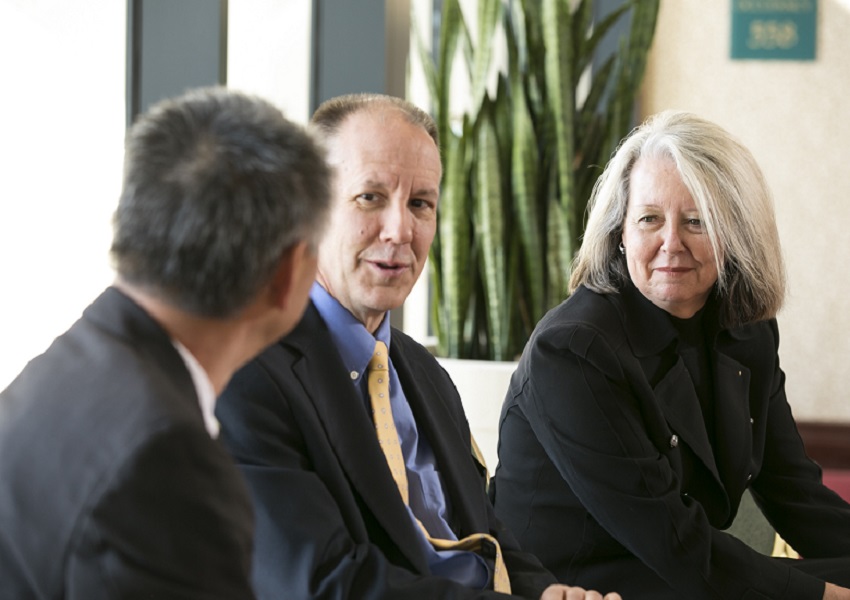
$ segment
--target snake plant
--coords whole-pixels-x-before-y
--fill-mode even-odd
[[[476,35],[472,35],[458,0],[443,0],[438,48],[433,57],[418,37],[419,47],[441,141],[444,167],[437,233],[431,251],[432,325],[438,340],[438,354],[451,357],[511,360],[520,353],[535,324],[549,309],[566,298],[572,258],[578,246],[592,186],[618,144],[632,126],[635,96],[640,85],[653,35],[660,0],[629,0],[599,21],[593,22],[593,0],[477,0]],[[601,39],[622,18],[629,23],[616,51],[601,64],[592,64]],[[452,87],[456,68],[467,79],[468,91],[464,110],[456,110]],[[499,55],[506,64],[496,67]]]

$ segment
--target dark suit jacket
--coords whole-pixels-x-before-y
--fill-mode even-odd
[[[251,506],[247,489],[226,451],[207,434],[191,377],[167,335],[140,307],[116,289],[108,288],[84,313],[81,319],[42,355],[33,360],[0,396],[0,598],[12,600],[41,599],[250,599]]]
[[[773,320],[730,331],[718,331],[710,359],[714,376],[714,441],[709,439],[694,386],[677,351],[676,331],[666,314],[630,286],[620,294],[600,295],[583,288],[541,320],[524,352],[503,406],[500,424],[499,466],[494,477],[496,511],[526,549],[536,554],[559,579],[590,587],[616,590],[629,600],[644,598],[754,598],[821,599],[824,583],[799,572],[786,563],[758,554],[722,530],[731,524],[747,486],[771,523],[794,548],[807,558],[850,555],[850,507],[821,484],[820,469],[807,458],[784,393],[784,375],[778,366],[778,329]]]
[[[222,427],[222,438],[242,468],[254,495],[257,518],[254,579],[257,596],[270,599],[327,598],[504,598],[491,591],[472,591],[445,579],[430,576],[426,558],[377,440],[366,407],[356,392],[325,324],[311,304],[298,328],[235,375],[216,408]],[[484,482],[470,454],[470,434],[457,391],[447,374],[424,348],[400,332],[393,329],[390,354],[418,426],[431,443],[453,509],[449,522],[460,537],[475,532],[489,532],[499,539],[515,593],[536,598],[554,579],[534,558],[519,551],[512,536],[497,522],[484,491]]]

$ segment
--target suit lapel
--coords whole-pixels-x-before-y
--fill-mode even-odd
[[[720,484],[720,479],[715,459],[702,417],[702,409],[691,379],[680,356],[673,368],[668,371],[654,389],[656,397],[666,420],[681,442],[685,442]]]
[[[685,443],[714,477],[718,485],[722,485],[715,458],[702,416],[702,409],[691,378],[681,357],[676,354],[676,362],[654,386],[653,392],[664,417],[681,443]],[[677,334],[667,315],[660,309],[654,306],[633,285],[627,284],[622,292],[623,298],[612,297],[623,316],[624,325],[632,352],[637,356],[645,375],[648,379],[658,367],[662,358],[674,352]]]
[[[738,499],[747,483],[752,453],[752,429],[750,419],[749,394],[750,371],[733,357],[743,346],[739,343],[748,339],[746,332],[728,331],[716,334],[715,348],[711,358],[714,381],[714,444],[710,443],[702,420],[699,400],[681,357],[655,386],[654,393],[667,423],[713,475],[726,499]],[[675,330],[661,310],[653,307],[631,284],[626,284],[622,294],[623,298],[611,296],[621,313],[631,349],[638,358],[647,377],[658,364],[658,358],[669,352],[676,335]],[[708,306],[706,316],[710,321],[716,319],[716,306]]]
[[[400,337],[396,335],[391,348],[391,356],[414,416],[419,434],[427,439],[433,450],[444,487],[444,492],[451,503],[450,525],[459,538],[477,531],[486,531],[487,524],[478,522],[478,516],[484,513],[479,509],[483,493],[478,486],[479,476],[471,459],[469,439],[463,437],[459,431],[464,428],[455,425],[455,418],[444,402],[447,395],[456,392],[443,390],[433,379],[434,370],[406,356],[405,345]]]
[[[715,356],[715,455],[722,480],[730,498],[739,498],[747,484],[749,463],[752,456],[752,427],[750,419],[749,398],[749,385],[750,371],[728,355],[716,351]]]
[[[291,369],[303,388],[304,396],[314,407],[327,435],[327,440],[354,489],[396,545],[421,572],[428,572],[427,559],[421,551],[417,533],[405,507],[373,431],[373,426],[362,400],[354,388],[324,323],[311,303],[299,327],[284,339],[284,343],[292,348],[297,356]]]

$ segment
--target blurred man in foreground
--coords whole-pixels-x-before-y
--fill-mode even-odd
[[[317,265],[315,252],[329,204],[328,170],[323,153],[308,134],[263,100],[219,89],[206,89],[158,105],[134,124],[127,139],[123,189],[115,217],[112,250],[118,277],[70,329],[30,363],[0,396],[0,597],[5,599],[62,598],[90,600],[104,598],[253,598],[249,579],[253,521],[249,496],[237,469],[216,439],[215,400],[235,370],[294,326],[302,315]]]

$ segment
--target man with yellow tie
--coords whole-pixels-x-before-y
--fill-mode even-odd
[[[482,471],[472,455],[469,429],[458,394],[448,375],[422,346],[389,325],[388,311],[402,304],[422,271],[435,232],[441,168],[435,125],[431,117],[406,101],[383,95],[351,95],[326,101],[314,114],[311,124],[326,144],[335,175],[330,223],[319,249],[318,275],[305,316],[297,328],[238,373],[218,403],[221,437],[242,468],[253,494],[257,521],[253,578],[258,598],[497,598],[500,593],[535,599],[602,599],[601,594],[559,585],[534,557],[521,551],[513,537],[495,517],[484,490]]]

